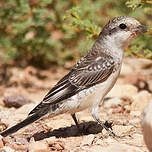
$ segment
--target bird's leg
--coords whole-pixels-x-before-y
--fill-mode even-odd
[[[115,137],[119,137],[120,139],[120,137],[116,135],[113,131],[106,126],[105,123],[104,123],[99,119],[98,112],[98,108],[100,107],[97,106],[93,108],[92,111],[92,115],[93,117],[102,127],[103,128],[107,130],[110,136]]]
[[[79,128],[78,125],[79,125],[76,117],[75,113],[71,115],[77,127]]]
[[[79,132],[80,133],[84,133],[85,129],[85,128],[84,124],[83,126],[80,126],[76,117],[75,113],[71,115],[74,121]]]
[[[102,127],[102,128],[106,129],[109,133],[109,135],[113,137],[117,137],[117,135],[115,135],[115,133],[104,124],[98,117],[94,117],[94,118]]]

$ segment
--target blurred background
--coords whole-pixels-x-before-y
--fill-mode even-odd
[[[15,65],[25,67],[29,65],[33,65],[42,68],[46,68],[53,64],[58,65],[64,66],[67,61],[75,61],[79,59],[91,46],[104,25],[106,24],[108,20],[114,17],[123,15],[132,16],[138,19],[142,23],[150,28],[152,25],[152,2],[147,0],[101,0],[57,0],[9,0],[1,0],[0,3],[0,65]],[[152,58],[152,41],[151,30],[148,34],[141,36],[135,40],[132,44],[126,51],[126,55],[134,55],[147,58]]]
[[[106,99],[100,109],[99,117],[104,121],[111,121],[112,127],[117,136],[126,136],[118,141],[109,136],[105,136],[107,132],[103,131],[103,138],[101,138],[101,130],[94,121],[90,114],[87,110],[76,114],[80,123],[80,128],[86,129],[86,133],[80,133],[75,125],[69,114],[61,115],[45,122],[41,121],[32,124],[18,132],[10,137],[4,139],[0,138],[0,152],[5,151],[9,152],[16,151],[24,152],[26,151],[33,152],[43,151],[48,152],[52,151],[61,152],[73,151],[78,152],[93,152],[104,151],[120,152],[124,151],[135,152],[148,152],[144,143],[141,126],[141,114],[146,106],[152,99],[152,6],[152,0],[0,0],[0,132],[26,118],[29,112],[43,99],[46,94],[62,77],[68,73],[70,68],[90,49],[96,38],[103,27],[111,18],[124,15],[135,17],[144,25],[148,27],[149,31],[143,35],[137,37],[125,51],[125,58],[123,61],[121,72],[117,82],[108,94]]]

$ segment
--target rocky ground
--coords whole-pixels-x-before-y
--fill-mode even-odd
[[[111,124],[114,133],[123,138],[114,138],[108,135],[107,131],[101,128],[93,119],[88,109],[77,114],[80,125],[78,130],[69,114],[65,114],[43,121],[38,121],[22,129],[16,133],[8,137],[0,138],[0,152],[16,152],[14,151],[23,152],[48,152],[52,151],[59,152],[132,152],[148,152],[145,144],[144,143],[140,121],[141,115],[145,106],[152,100],[152,61],[141,59],[125,59],[123,65],[121,74],[116,84],[104,101],[103,105],[100,106],[100,118],[104,121],[112,122]],[[28,113],[34,108],[36,104],[40,102],[49,89],[64,75],[69,71],[61,68],[52,67],[48,70],[39,70],[32,67],[27,67],[26,69],[14,68],[14,67],[7,71],[1,71],[0,99],[0,131],[2,131],[8,127],[12,126],[27,117]],[[67,64],[67,68],[71,66],[71,64]]]

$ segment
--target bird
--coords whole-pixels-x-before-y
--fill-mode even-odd
[[[143,114],[142,112],[141,122],[142,130],[145,143],[150,152],[152,152],[152,119],[151,121],[152,115],[152,100],[150,100],[148,104],[145,108]]]
[[[109,128],[100,120],[99,115],[99,106],[103,101],[105,96],[111,89],[114,85],[118,77],[120,72],[125,49],[130,43],[132,39],[141,34],[147,32],[147,28],[139,23],[135,18],[126,16],[119,16],[113,18],[103,27],[91,49],[72,67],[70,72],[63,77],[46,95],[42,101],[30,112],[26,119],[12,127],[3,131],[0,135],[5,137],[34,122],[40,119],[51,118],[64,113],[69,113],[72,117],[77,127],[78,123],[75,113],[79,112],[85,109],[90,109],[93,117],[99,124],[109,132],[109,135],[116,136],[113,131]]]

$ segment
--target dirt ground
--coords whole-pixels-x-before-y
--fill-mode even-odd
[[[107,96],[100,108],[100,119],[103,121],[108,121],[108,125],[112,125],[113,133],[123,138],[114,138],[108,135],[107,131],[101,128],[93,119],[89,110],[86,110],[76,114],[79,121],[79,130],[75,125],[71,116],[67,114],[64,114],[44,121],[40,120],[24,128],[10,136],[0,138],[0,152],[48,152],[52,151],[59,152],[148,152],[142,136],[141,121],[141,115],[145,107],[152,98],[152,61],[141,59],[125,59],[122,68],[120,76],[116,84]],[[51,67],[47,70],[39,70],[33,67],[28,67],[25,69],[15,67],[7,69],[7,75],[5,71],[1,71],[0,80],[1,84],[0,89],[0,131],[12,126],[27,117],[28,113],[41,101],[50,88],[54,86],[58,80],[62,77],[69,71],[68,69],[73,63],[67,63],[67,69],[61,68]]]

